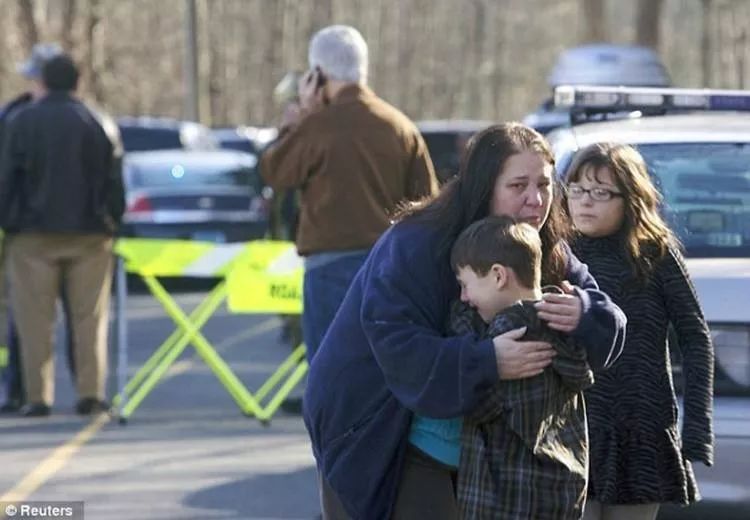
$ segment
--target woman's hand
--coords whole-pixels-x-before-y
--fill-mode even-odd
[[[569,333],[576,329],[580,321],[582,314],[582,305],[580,299],[576,294],[571,284],[567,281],[563,281],[561,286],[565,294],[547,293],[543,294],[543,301],[536,304],[539,318],[545,320],[550,328],[562,332]]]
[[[493,342],[500,379],[505,380],[520,379],[534,376],[540,374],[551,362],[556,353],[548,342],[536,341],[517,341],[526,333],[526,327],[504,333],[493,338]]]

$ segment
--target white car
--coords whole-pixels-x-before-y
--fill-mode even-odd
[[[663,213],[685,247],[688,268],[711,331],[716,355],[714,417],[716,439],[715,462],[711,469],[696,463],[694,467],[703,500],[690,508],[664,507],[658,518],[750,518],[750,112],[750,92],[670,89],[641,89],[586,87],[561,87],[556,94],[557,103],[572,108],[574,124],[548,134],[556,156],[559,175],[563,177],[575,151],[593,143],[611,141],[634,145],[642,154],[663,197]],[[679,359],[675,364],[675,383],[681,383]]]

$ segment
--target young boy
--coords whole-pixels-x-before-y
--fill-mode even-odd
[[[551,364],[542,374],[529,378],[499,382],[464,421],[461,439],[461,454],[458,472],[457,497],[462,518],[545,519],[576,519],[582,517],[588,473],[586,418],[582,390],[593,383],[593,375],[586,361],[585,351],[566,337],[549,329],[538,317],[534,304],[541,299],[541,241],[537,232],[530,226],[506,217],[489,217],[471,225],[459,236],[452,250],[451,262],[461,286],[461,299],[452,306],[451,332],[458,334],[473,332],[489,338],[522,327],[527,327],[523,339],[549,341],[557,353]]]

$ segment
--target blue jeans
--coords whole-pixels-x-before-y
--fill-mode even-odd
[[[303,310],[302,321],[303,337],[305,342],[308,362],[311,362],[338,310],[354,277],[366,259],[367,254],[351,254],[305,271],[303,293]]]

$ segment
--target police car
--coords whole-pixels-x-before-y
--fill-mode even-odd
[[[592,143],[610,141],[630,144],[636,147],[644,157],[655,182],[662,194],[665,217],[684,245],[690,275],[695,285],[712,334],[716,358],[714,420],[716,438],[715,465],[711,468],[694,465],[703,501],[686,509],[664,507],[658,518],[750,518],[750,91],[731,91],[645,88],[562,86],[555,89],[555,104],[562,109],[570,109],[571,124],[548,135],[556,156],[558,170],[563,177],[575,152]],[[675,383],[681,383],[679,360],[675,360]]]

